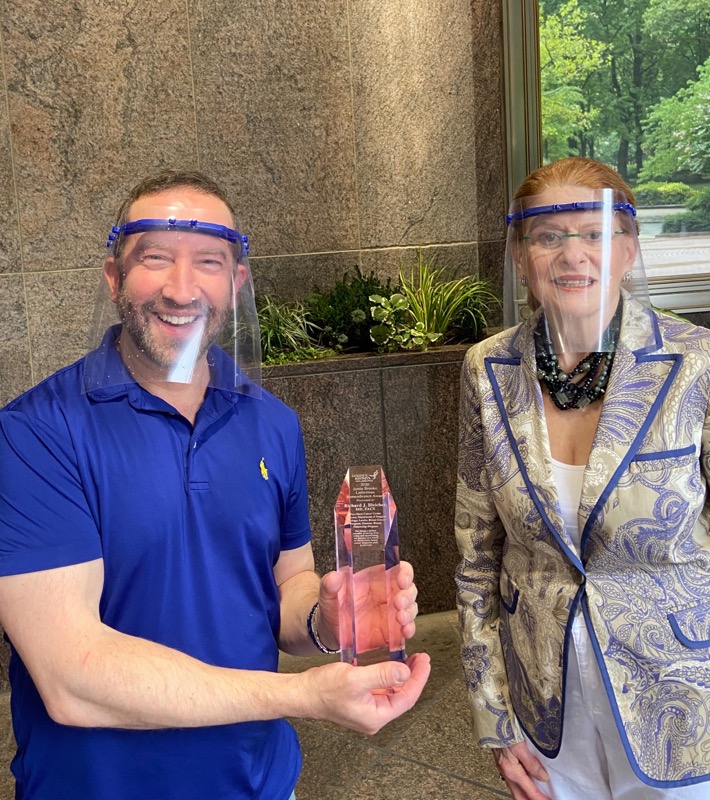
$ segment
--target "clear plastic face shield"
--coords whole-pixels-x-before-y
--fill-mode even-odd
[[[127,222],[112,229],[108,238],[109,255],[105,260],[102,284],[92,327],[92,351],[86,358],[85,391],[135,382],[147,386],[158,383],[210,387],[257,397],[261,396],[261,347],[253,284],[249,267],[247,238],[236,230],[229,210],[218,198],[186,189],[173,189],[156,195],[141,197],[131,206]]]
[[[540,324],[546,326],[546,336],[556,354],[580,354],[612,352],[616,346],[624,303],[633,298],[644,306],[649,307],[648,289],[638,239],[635,209],[620,192],[610,189],[592,189],[580,186],[552,186],[542,194],[513,201],[507,218],[508,228],[505,269],[504,302],[505,325],[510,326],[535,314],[541,314]]]

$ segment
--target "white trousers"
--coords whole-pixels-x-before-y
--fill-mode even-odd
[[[643,783],[632,770],[614,720],[612,711],[594,654],[583,616],[580,612],[573,623],[573,640],[570,644],[562,744],[557,758],[551,759],[544,756],[529,742],[530,751],[542,762],[550,777],[550,782],[535,782],[540,791],[553,800],[710,800],[710,781],[679,788],[655,788]]]

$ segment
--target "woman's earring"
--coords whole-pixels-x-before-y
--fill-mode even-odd
[[[627,284],[632,281],[632,272],[630,271],[626,271],[623,275],[622,279],[622,283]]]
[[[528,277],[525,275],[521,275],[520,280],[520,284],[523,288],[528,286]]]

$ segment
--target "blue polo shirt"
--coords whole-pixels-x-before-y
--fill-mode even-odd
[[[303,442],[296,414],[266,391],[260,399],[209,388],[193,426],[170,406],[132,381],[116,353],[111,369],[123,371],[122,383],[83,392],[85,358],[52,376],[0,410],[0,576],[37,571],[103,558],[106,579],[100,605],[101,620],[114,629],[177,649],[210,664],[241,669],[276,670],[278,661],[279,597],[272,570],[282,550],[302,546],[310,540]],[[301,768],[296,732],[283,720],[189,729],[145,731],[77,728],[55,724],[48,716],[24,664],[13,649],[10,671],[13,721],[18,747],[12,767],[23,800],[116,800],[278,799],[289,797]],[[233,363],[220,351],[213,353],[217,369],[233,369]]]

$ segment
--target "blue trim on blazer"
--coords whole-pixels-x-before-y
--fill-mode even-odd
[[[653,343],[644,348],[641,348],[634,352],[638,361],[640,356],[644,356],[650,353],[654,353],[661,349],[663,345],[663,340],[658,323],[658,318],[650,309],[646,309],[647,317],[648,315],[653,331],[654,339]]]
[[[531,499],[548,530],[571,562],[584,575],[586,570],[579,557],[561,537],[545,512],[534,485],[530,479],[516,440],[512,432],[499,385],[492,367],[493,363],[520,367],[521,363],[521,357],[505,358],[485,357],[484,362],[487,374],[497,402],[506,431],[517,461],[522,477]]]
[[[666,451],[660,451],[649,453],[638,454],[631,460],[634,462],[647,461],[677,457],[694,454],[696,451],[696,446],[694,443],[683,448]]]
[[[655,419],[682,364],[684,357],[680,354],[662,354],[644,355],[650,348],[634,351],[637,363],[656,361],[672,361],[673,365],[669,371],[661,389],[655,399],[647,416],[624,457],[603,491],[600,495],[588,518],[580,539],[580,553],[583,554],[588,540],[591,533],[591,529],[613,490],[635,456],[649,429]],[[658,334],[657,324],[655,330]]]
[[[651,778],[641,771],[634,758],[618,709],[607,671],[605,666],[601,649],[594,633],[589,612],[586,597],[582,607],[586,626],[609,701],[616,725],[630,765],[634,773],[643,784],[658,788],[678,788],[710,781],[710,775],[678,780],[664,781]]]
[[[515,614],[517,607],[520,591],[516,588],[514,592],[513,600],[511,605],[508,604],[502,594],[500,596],[500,601],[506,611],[510,615]]]
[[[572,628],[577,614],[577,610],[585,594],[586,579],[579,587],[578,591],[573,600],[570,611],[566,628],[562,654],[563,664],[563,669],[561,695],[560,741],[556,755],[561,747],[564,735],[567,676],[569,661],[569,647],[572,640]]]
[[[572,637],[571,633],[573,622],[576,616],[577,609],[584,594],[585,583],[582,583],[571,605],[563,646],[563,671],[561,689],[561,700],[560,735],[558,744],[556,748],[552,750],[545,749],[539,746],[535,741],[528,730],[523,724],[516,712],[516,717],[521,728],[529,740],[537,750],[548,758],[553,759],[557,757],[561,748],[564,732],[564,723],[565,717],[564,713],[566,696],[567,667],[569,662],[568,655],[569,644]]]
[[[691,640],[681,630],[675,617],[675,613],[671,612],[667,616],[668,621],[673,632],[677,639],[685,646],[692,649],[704,649],[710,647],[710,639],[702,640]]]

